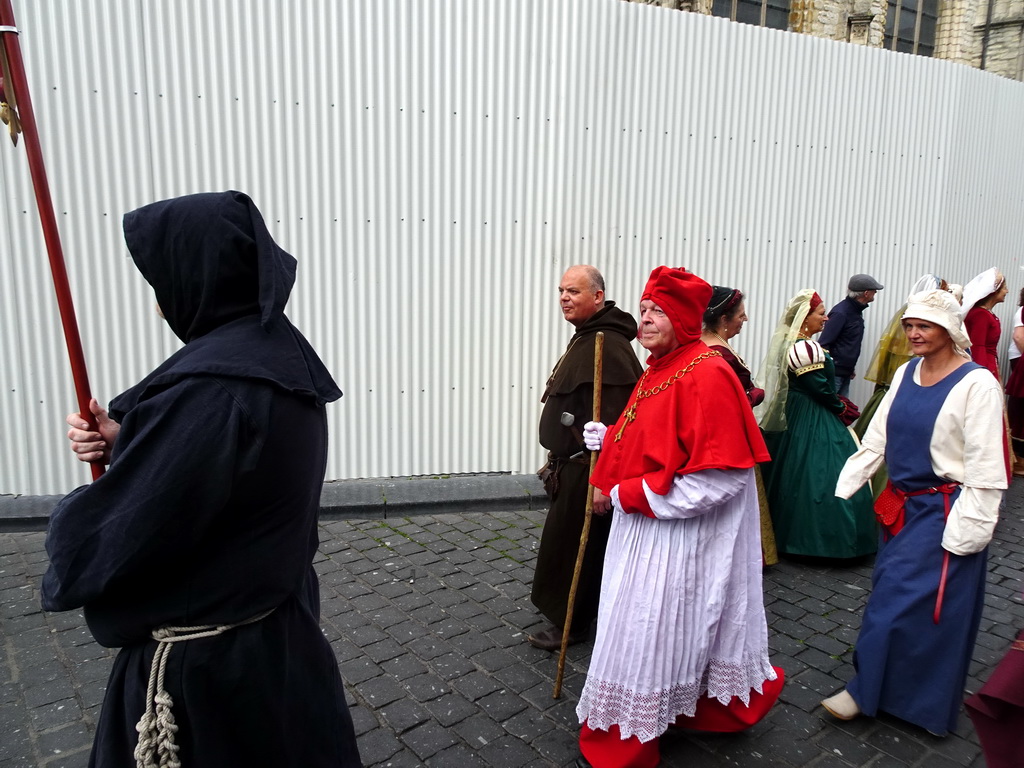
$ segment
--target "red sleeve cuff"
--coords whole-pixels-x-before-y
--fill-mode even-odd
[[[625,513],[640,513],[651,518],[656,517],[649,504],[643,485],[642,477],[627,479],[619,484],[619,501]]]

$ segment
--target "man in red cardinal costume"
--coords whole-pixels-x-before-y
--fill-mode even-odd
[[[683,269],[659,267],[652,272],[641,299],[639,340],[651,357],[622,417],[610,428],[591,421],[584,430],[588,447],[602,451],[590,483],[595,486],[594,510],[614,515],[604,566],[595,648],[577,712],[582,724],[578,765],[599,768],[652,768],[660,762],[658,738],[669,726],[723,732],[747,729],[766,714],[782,691],[783,671],[770,665],[762,590],[759,515],[754,466],[770,458],[740,382],[723,358],[700,341],[701,319],[713,289],[709,284]]]

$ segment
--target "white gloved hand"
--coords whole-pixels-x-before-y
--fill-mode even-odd
[[[603,423],[591,421],[584,424],[583,435],[584,443],[587,449],[593,451],[599,451],[602,447],[607,428]]]

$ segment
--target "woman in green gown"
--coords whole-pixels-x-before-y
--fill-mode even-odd
[[[804,289],[790,300],[774,335],[758,380],[768,394],[758,414],[773,461],[765,466],[764,477],[778,551],[782,554],[844,559],[873,554],[877,547],[877,533],[871,492],[864,487],[848,500],[834,496],[837,478],[846,461],[857,449],[854,438],[841,419],[848,406],[838,397],[834,385],[834,365],[827,351],[811,338],[822,330],[827,319],[823,302],[814,290]]]

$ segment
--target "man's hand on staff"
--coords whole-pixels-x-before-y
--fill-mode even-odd
[[[106,411],[93,397],[90,401],[90,411],[96,418],[98,431],[91,431],[87,422],[79,413],[71,413],[66,418],[66,422],[71,428],[66,435],[71,442],[71,449],[80,461],[88,463],[102,462],[104,464],[109,464],[111,448],[120,430],[120,424],[109,418]]]
[[[602,422],[590,421],[585,424],[583,432],[584,443],[588,450],[595,451],[601,450],[607,427]],[[611,508],[611,499],[595,487],[593,491],[592,506],[593,513],[599,515],[607,514]]]
[[[583,436],[584,443],[587,449],[591,451],[597,451],[601,450],[607,427],[603,423],[595,421],[589,421],[584,425]]]

